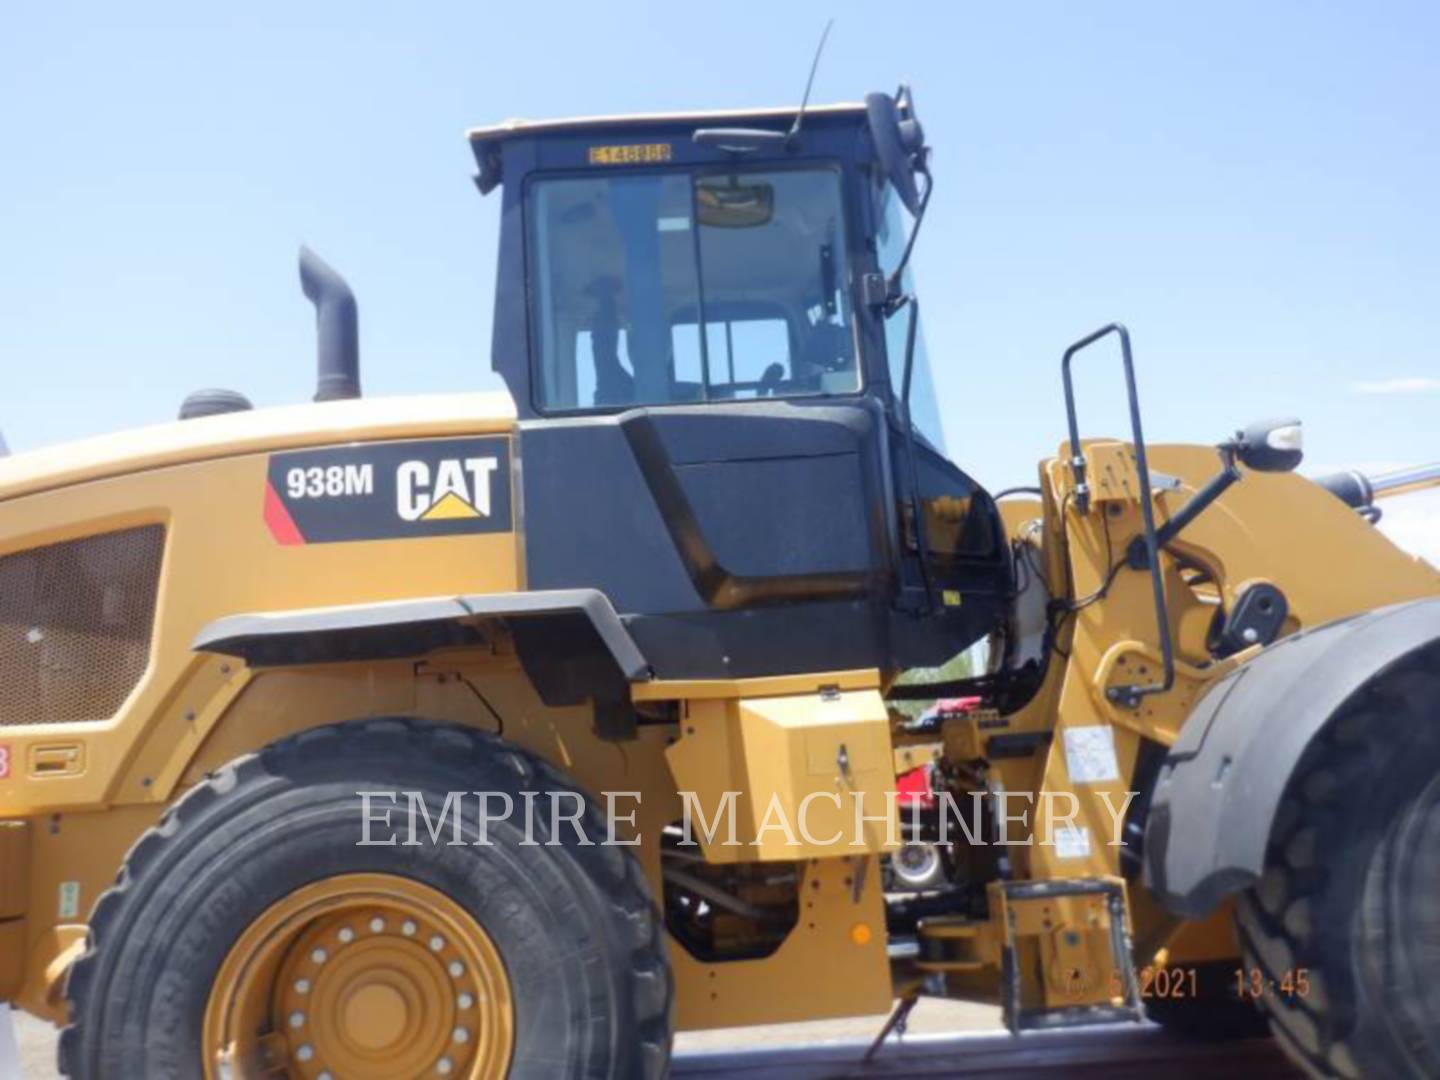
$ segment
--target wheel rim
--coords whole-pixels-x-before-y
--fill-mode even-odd
[[[514,1024],[510,985],[500,955],[479,923],[445,894],[407,878],[381,874],[349,874],[325,879],[295,891],[269,908],[247,928],[225,959],[211,992],[203,1024],[206,1074],[214,1080],[283,1073],[294,1080],[390,1080],[397,1077],[489,1078],[503,1076],[513,1048]]]

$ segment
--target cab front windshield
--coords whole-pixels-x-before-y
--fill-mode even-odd
[[[536,358],[536,405],[544,411],[579,411],[656,404],[853,393],[861,388],[850,318],[845,229],[839,171],[831,168],[767,169],[539,178],[529,188],[530,288]]]

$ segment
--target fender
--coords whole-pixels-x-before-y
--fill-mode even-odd
[[[191,643],[194,650],[238,657],[254,668],[419,656],[440,648],[483,644],[487,639],[487,623],[503,622],[513,637],[521,664],[547,706],[567,706],[593,699],[597,708],[597,726],[608,736],[626,738],[634,730],[627,704],[630,683],[650,679],[650,667],[606,596],[593,588],[419,598],[388,602],[227,616],[207,625]]]
[[[1219,682],[1197,703],[1165,761],[1154,794],[1145,837],[1145,883],[1171,911],[1191,919],[1206,916],[1227,896],[1251,886],[1262,873],[1271,825],[1296,764],[1310,743],[1347,700],[1402,659],[1440,639],[1440,598],[1429,598],[1367,612],[1297,633],[1273,646]]]

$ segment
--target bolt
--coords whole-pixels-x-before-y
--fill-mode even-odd
[[[340,929],[337,936],[340,941],[345,944],[350,943],[354,938],[354,931],[348,926]]]
[[[466,1028],[462,1027],[456,1027],[453,1032],[452,1039],[457,1044],[466,1044],[469,1040],[470,1034]]]
[[[454,978],[458,978],[462,976],[464,972],[463,964],[458,961],[452,961],[448,967],[449,974]]]
[[[428,944],[430,949],[435,952],[439,952],[444,948],[445,944],[444,938],[438,935],[434,935],[429,940]]]
[[[402,925],[401,929],[403,934],[408,937],[410,936],[414,936],[417,930],[416,924],[410,920],[406,920]]]
[[[317,948],[311,952],[311,960],[317,965],[325,963],[328,958],[328,954],[326,950],[322,948]]]
[[[463,992],[458,996],[457,1003],[458,1007],[463,1010],[471,1008],[474,1003],[474,998],[467,992]]]
[[[382,932],[385,928],[384,920],[378,917],[374,917],[370,922],[369,927],[372,932],[377,933]]]
[[[441,1075],[449,1075],[453,1069],[453,1064],[448,1057],[441,1057],[436,1064],[436,1072]]]
[[[313,1048],[308,1044],[303,1044],[297,1049],[296,1054],[297,1059],[303,1062],[311,1060],[314,1054]]]
[[[303,1012],[295,1011],[290,1014],[289,1019],[289,1023],[291,1027],[297,1029],[303,1026],[305,1022],[305,1016]]]
[[[311,984],[308,979],[300,978],[294,984],[294,988],[296,992],[302,995],[308,993],[311,988]]]

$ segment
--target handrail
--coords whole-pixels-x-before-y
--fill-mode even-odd
[[[1112,701],[1130,708],[1138,707],[1141,697],[1168,692],[1175,683],[1175,665],[1154,514],[1152,492],[1135,378],[1129,332],[1122,323],[1110,323],[1072,344],[1063,354],[1062,369],[1069,434],[1069,462],[1075,486],[1075,508],[1082,515],[1089,513],[1090,493],[1086,477],[1086,462],[1080,447],[1079,429],[1071,366],[1074,355],[1112,333],[1119,336],[1126,384],[1133,443],[1139,480],[1146,560],[1151,576],[1157,626],[1164,671],[1163,680],[1157,684],[1133,684],[1108,688],[1107,695]],[[1114,567],[1106,567],[1106,574],[1113,572]]]

